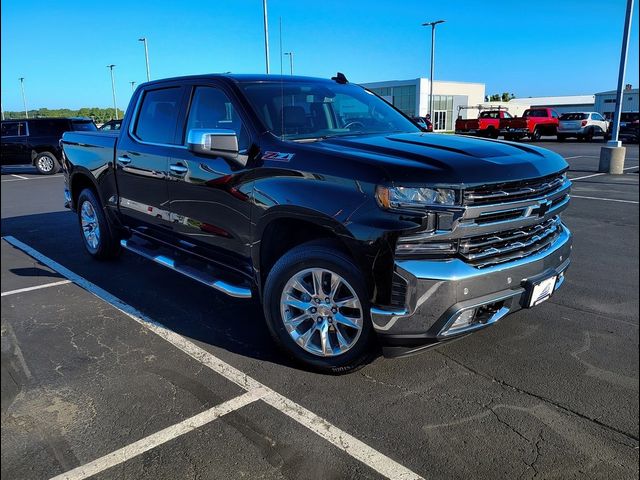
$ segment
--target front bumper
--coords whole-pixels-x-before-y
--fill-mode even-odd
[[[484,268],[476,268],[459,259],[445,260],[396,260],[394,273],[402,278],[407,283],[406,306],[400,309],[377,307],[371,309],[372,326],[385,346],[417,347],[466,334],[493,324],[505,316],[527,306],[529,290],[526,281],[558,275],[555,291],[563,284],[565,271],[569,268],[573,236],[563,224],[561,233],[553,243],[543,250],[524,258]],[[488,308],[488,313],[482,322],[474,323],[464,330],[456,330],[454,334],[447,331],[459,313],[473,307]]]

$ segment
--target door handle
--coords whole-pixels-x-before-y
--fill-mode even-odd
[[[169,167],[170,170],[175,173],[181,175],[185,174],[188,170],[188,168],[183,165],[179,164],[171,164]]]
[[[124,165],[128,165],[132,161],[129,157],[125,156],[118,156],[117,159],[118,162]]]

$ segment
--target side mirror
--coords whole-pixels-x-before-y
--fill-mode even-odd
[[[224,129],[192,129],[188,131],[187,140],[187,145],[189,150],[195,153],[210,156],[219,157],[240,163],[244,166],[246,159],[239,152],[238,139],[235,131]]]

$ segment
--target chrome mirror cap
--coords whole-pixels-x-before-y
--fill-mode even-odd
[[[239,154],[238,139],[235,131],[226,129],[192,129],[188,131],[187,140],[187,145],[189,150],[195,153],[211,156],[220,157],[230,160],[239,161]]]

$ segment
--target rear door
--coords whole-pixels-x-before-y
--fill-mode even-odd
[[[1,125],[1,161],[2,165],[17,165],[30,163],[30,156],[27,147],[27,135],[28,137],[27,124],[25,121],[3,121]]]
[[[171,214],[174,220],[174,229],[180,235],[183,244],[201,248],[207,251],[207,255],[229,266],[237,267],[249,263],[250,253],[250,206],[249,195],[251,191],[250,169],[232,161],[219,157],[196,154],[185,147],[172,151],[169,167],[169,194]],[[189,108],[180,143],[184,146],[190,129],[221,129],[236,131],[240,154],[249,159],[249,148],[253,143],[246,115],[238,105],[232,93],[217,83],[191,85]]]
[[[123,221],[131,227],[153,236],[161,235],[163,231],[171,230],[172,221],[168,207],[168,166],[169,158],[183,149],[176,134],[178,121],[184,100],[185,89],[182,85],[168,83],[161,86],[155,85],[140,92],[135,109],[126,131],[121,131],[115,154],[116,178],[119,196],[118,202]]]

